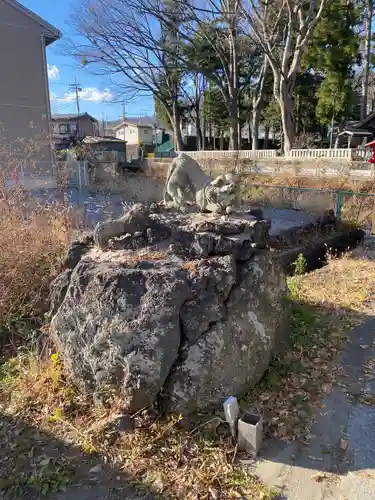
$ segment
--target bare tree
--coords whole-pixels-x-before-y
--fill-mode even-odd
[[[238,63],[239,56],[238,41],[240,22],[240,0],[205,0],[201,3],[193,0],[128,0],[135,8],[152,16],[162,25],[176,29],[181,50],[175,55],[184,69],[193,73],[198,73],[213,83],[221,92],[230,117],[230,148],[235,150],[239,149],[238,118],[238,98],[239,86]],[[180,12],[184,13],[182,22],[177,27],[174,20],[167,15],[163,5],[171,3],[179,6]],[[212,63],[212,58],[219,62],[220,68]],[[191,56],[195,51],[195,57]]]
[[[133,4],[130,9],[127,0],[81,0],[79,5],[75,10],[70,24],[74,31],[75,36],[69,39],[66,50],[83,64],[91,68],[93,73],[104,75],[113,79],[118,93],[132,93],[155,96],[164,108],[172,124],[177,148],[183,150],[183,143],[181,134],[179,101],[181,78],[181,71],[176,66],[176,61],[170,57],[171,49],[166,50],[170,45],[170,32],[144,11],[135,9]]]
[[[296,77],[300,69],[300,62],[307,45],[313,34],[314,29],[321,17],[328,0],[311,0],[308,8],[305,0],[247,0],[242,5],[242,12],[249,25],[249,36],[259,43],[267,57],[273,74],[273,92],[281,112],[284,141],[284,150],[287,155],[292,148],[295,132],[292,95],[295,85]]]
[[[198,150],[204,150],[204,130],[202,117],[203,111],[203,101],[204,95],[207,85],[206,79],[198,72],[194,72],[188,75],[191,80],[191,84],[183,85],[182,92],[185,96],[186,104],[186,114],[190,121],[195,123],[197,146]]]
[[[252,93],[252,104],[251,129],[251,134],[252,150],[254,151],[258,149],[259,129],[260,115],[261,115],[263,100],[264,100],[265,86],[269,65],[267,56],[264,55],[259,74]]]

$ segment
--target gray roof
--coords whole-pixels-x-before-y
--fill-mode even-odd
[[[126,141],[121,140],[117,138],[113,137],[106,136],[102,137],[90,136],[86,136],[83,140],[82,142],[86,144],[90,144],[109,143],[126,143]]]
[[[339,136],[346,135],[358,136],[362,136],[366,137],[372,135],[372,132],[363,129],[351,127],[346,127],[343,131],[338,134]]]
[[[127,119],[122,121],[116,125],[111,127],[111,128],[115,130],[120,128],[125,125],[130,125],[136,127],[149,128],[153,128],[153,125],[145,123],[140,123],[139,121],[135,120],[129,120]]]
[[[76,114],[53,114],[51,118],[54,120],[58,121],[59,120],[67,120],[65,121],[72,120],[77,120],[77,118],[80,118],[87,117],[93,121],[96,122],[98,122],[98,120],[87,113],[86,112],[78,115]]]

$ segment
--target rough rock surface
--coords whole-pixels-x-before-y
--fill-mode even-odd
[[[103,251],[93,247],[90,239],[74,243],[81,257],[75,267],[73,258],[67,259],[67,268],[53,283],[51,289],[51,330],[66,366],[79,386],[100,401],[111,395],[119,396],[126,411],[136,411],[159,400],[168,411],[189,413],[221,404],[226,396],[243,392],[257,382],[265,371],[272,356],[286,338],[288,314],[284,300],[287,294],[286,279],[278,261],[266,247],[269,227],[267,221],[260,221],[248,214],[232,217],[198,214],[178,214],[158,212],[149,215],[153,218],[152,233],[146,228],[117,239],[111,250]]]

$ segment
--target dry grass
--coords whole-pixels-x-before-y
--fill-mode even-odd
[[[62,203],[51,206],[41,205],[30,198],[19,184],[10,189],[6,182],[7,171],[2,171],[0,178],[0,284],[0,331],[19,334],[26,322],[30,321],[34,326],[41,323],[50,282],[56,275],[71,238],[73,227],[72,214],[68,207]],[[0,337],[0,341],[5,339]]]
[[[375,181],[371,180],[363,182],[351,181],[345,177],[339,178],[308,178],[291,175],[267,176],[250,176],[242,175],[242,189],[244,200],[252,204],[269,205],[280,208],[292,208],[303,209],[310,213],[320,214],[329,209],[337,210],[337,190],[375,194]],[[375,215],[375,196],[353,196],[349,194],[343,195],[342,214],[342,219],[362,226]],[[331,192],[318,192],[314,190],[330,190]],[[307,188],[315,191],[303,191]],[[262,185],[262,187],[254,187],[254,185]]]
[[[196,272],[197,268],[197,265],[195,261],[191,261],[183,263],[181,267],[184,269],[189,271],[193,273]]]
[[[229,438],[214,439],[204,433],[204,426],[194,430],[187,429],[181,416],[172,417],[167,420],[157,417],[156,413],[147,410],[131,416],[133,429],[119,433],[101,423],[107,422],[111,415],[109,410],[92,407],[89,401],[83,399],[76,390],[65,378],[62,365],[56,355],[41,365],[37,364],[33,355],[24,355],[14,359],[1,367],[4,375],[0,380],[0,406],[6,414],[20,417],[30,425],[53,435],[55,439],[66,440],[82,449],[87,455],[99,454],[118,469],[124,471],[134,485],[146,493],[152,491],[159,494],[164,498],[194,499],[241,498],[272,500],[273,493],[258,482],[254,476],[246,473],[232,463],[236,452]],[[13,481],[6,486],[10,492],[17,484],[17,478],[13,476]],[[15,461],[7,464],[16,467],[17,457],[15,452],[10,458]],[[113,405],[112,413],[120,410]]]
[[[168,252],[164,251],[145,251],[139,250],[136,254],[131,256],[129,260],[126,261],[129,263],[136,263],[140,261],[158,261],[166,258]]]
[[[308,441],[311,437],[310,432],[316,408],[322,406],[322,401],[331,390],[334,383],[343,372],[339,362],[339,354],[352,328],[364,321],[368,314],[373,314],[372,307],[367,302],[375,288],[375,260],[362,249],[358,249],[340,259],[331,260],[327,266],[314,272],[289,278],[289,286],[292,296],[292,322],[290,335],[291,347],[283,356],[273,361],[268,372],[259,385],[244,397],[244,404],[251,406],[264,415],[266,435],[288,441],[297,439]]]
[[[331,260],[328,266],[314,272],[306,275],[300,280],[299,291],[300,299],[323,309],[335,309],[339,315],[344,315],[355,316],[362,313],[367,310],[366,300],[375,284],[375,263],[372,257],[371,250],[367,250],[362,248],[358,248],[352,252],[345,255],[343,258]]]
[[[114,194],[119,194],[123,195],[123,199],[130,203],[135,202],[147,203],[159,201],[162,198],[164,181],[163,178],[151,172],[141,173],[143,172],[125,172],[120,174],[115,172],[115,169],[109,170],[108,164],[106,169],[97,169],[94,175],[90,175],[89,189],[90,193],[98,193],[111,195]]]

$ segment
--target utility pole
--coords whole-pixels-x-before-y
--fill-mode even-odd
[[[69,89],[75,92],[76,98],[77,119],[77,137],[79,133],[79,121],[80,109],[79,96],[79,92],[83,90],[82,89],[76,79],[75,80],[74,84],[70,84],[69,87]]]
[[[125,118],[125,111],[126,103],[127,102],[123,101],[122,106],[122,119],[124,122]]]

